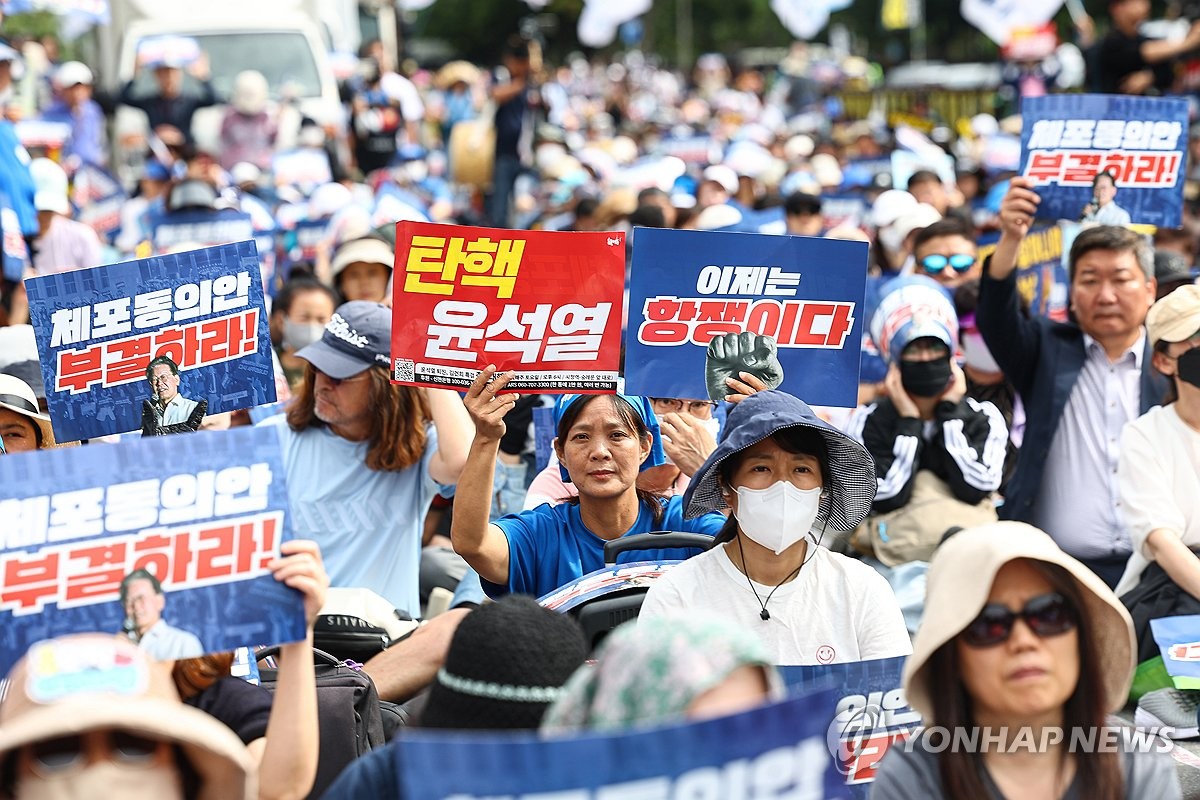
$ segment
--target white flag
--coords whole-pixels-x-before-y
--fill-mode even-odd
[[[964,19],[971,23],[999,45],[1007,44],[1013,30],[1022,27],[1037,27],[1049,22],[1063,5],[1063,0],[962,0],[960,10]]]
[[[604,47],[613,41],[620,25],[645,13],[650,9],[653,0],[586,0],[584,8],[578,23],[577,33],[580,42],[589,47]]]
[[[787,30],[798,39],[806,40],[810,39],[823,29],[827,23],[831,12],[840,10],[849,6],[853,0],[771,0],[771,7]]]

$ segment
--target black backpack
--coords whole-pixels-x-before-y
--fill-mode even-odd
[[[317,689],[319,733],[319,757],[317,773],[309,798],[319,798],[349,763],[372,749],[383,745],[386,741],[380,701],[373,681],[365,672],[314,647],[313,651]],[[273,692],[277,681],[277,668],[260,664],[260,684]],[[258,661],[278,655],[279,647],[271,647],[256,653]]]

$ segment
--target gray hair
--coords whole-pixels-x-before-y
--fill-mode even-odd
[[[157,357],[150,361],[146,369],[146,377],[148,381],[152,380],[153,372],[154,368],[158,365],[167,365],[173,374],[179,376],[179,369],[177,364],[168,356],[163,355]]]
[[[1075,239],[1069,252],[1069,282],[1074,284],[1076,264],[1083,255],[1094,250],[1127,251],[1134,254],[1146,280],[1154,279],[1154,253],[1153,246],[1149,237],[1120,226],[1102,225],[1083,230]]]

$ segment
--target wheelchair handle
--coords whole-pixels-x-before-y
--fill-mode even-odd
[[[675,531],[656,531],[625,536],[606,542],[603,551],[605,564],[615,564],[618,554],[634,551],[679,548],[697,548],[705,551],[712,546],[713,537],[705,534]]]

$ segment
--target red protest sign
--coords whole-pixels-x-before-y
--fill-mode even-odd
[[[546,393],[599,393],[616,391],[620,347],[625,266],[625,234],[618,232],[574,232],[518,231],[402,221],[397,225],[392,334],[393,382],[413,385],[464,389],[488,363],[515,374],[507,390]]]

